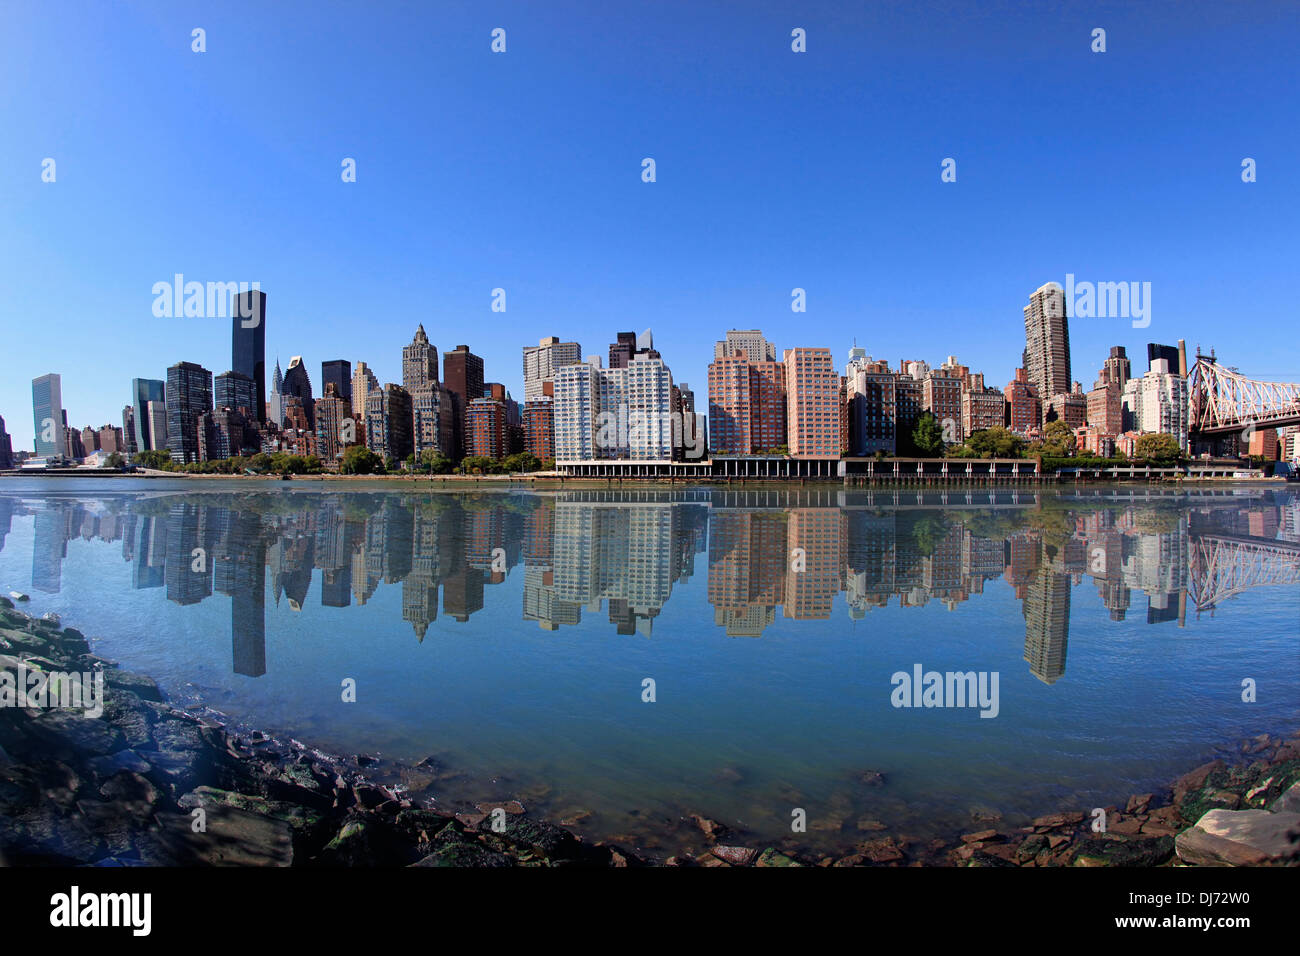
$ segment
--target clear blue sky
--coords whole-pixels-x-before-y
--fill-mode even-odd
[[[0,9],[0,409],[19,449],[32,447],[30,378],[59,371],[70,424],[119,423],[132,377],[164,377],[167,365],[191,359],[218,373],[230,367],[229,320],[154,318],[151,287],[178,272],[197,281],[259,281],[268,298],[268,362],[302,353],[318,392],[322,359],[367,360],[382,381],[400,380],[400,350],[421,321],[442,353],[465,342],[486,359],[486,375],[521,395],[520,347],[552,333],[602,355],[617,331],[649,328],[674,373],[704,396],[712,345],[729,328],[761,327],[778,346],[828,345],[841,366],[854,339],[879,359],[958,357],[1000,387],[1021,361],[1023,304],[1038,285],[1066,278],[1152,282],[1152,326],[1142,331],[1123,319],[1072,320],[1073,375],[1089,388],[1110,345],[1124,344],[1144,371],[1146,341],[1199,343],[1251,376],[1300,381],[1296,288],[1300,197],[1300,5],[1289,3],[998,4],[828,3],[43,3],[11,0]],[[790,290],[807,289],[808,313],[791,313]],[[494,286],[507,289],[507,314],[489,311]],[[492,28],[507,29],[507,53],[489,51]],[[1241,183],[1242,158],[1258,161],[1258,183]],[[792,28],[807,30],[807,54],[790,52]],[[1107,29],[1107,53],[1090,52],[1092,28]],[[939,182],[944,157],[957,159],[957,183]],[[358,182],[340,181],[342,158],[357,159]],[[207,53],[191,53],[192,28],[207,30]],[[641,182],[641,159],[656,159],[658,182]],[[56,159],[57,182],[41,183],[43,158]]]

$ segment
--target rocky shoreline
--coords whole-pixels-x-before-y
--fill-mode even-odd
[[[1300,731],[1286,738],[1264,735],[1243,743],[1240,763],[1217,760],[1185,774],[1163,793],[1133,795],[1122,807],[1106,807],[1104,833],[1085,812],[1055,813],[1018,828],[995,825],[943,839],[914,840],[892,835],[860,841],[840,855],[811,854],[794,836],[768,846],[700,815],[682,822],[697,838],[695,848],[660,861],[611,843],[585,841],[568,827],[533,817],[517,799],[453,808],[431,807],[416,794],[372,781],[365,758],[348,761],[252,731],[240,734],[219,719],[168,703],[157,684],[94,655],[80,631],[16,611],[11,601],[0,597],[0,671],[102,672],[106,691],[101,718],[89,719],[76,709],[0,707],[0,865],[57,866],[567,866],[594,867],[663,866],[1032,866],[1300,865]],[[435,780],[441,768],[428,761],[414,769]]]

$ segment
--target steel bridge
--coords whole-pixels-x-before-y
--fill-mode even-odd
[[[1190,431],[1205,436],[1224,436],[1235,433],[1248,433],[1257,428],[1275,428],[1300,424],[1300,384],[1292,384],[1251,380],[1233,370],[1220,365],[1213,355],[1203,356],[1198,353],[1196,362],[1189,376]]]
[[[1212,610],[1225,600],[1257,587],[1268,586],[1300,587],[1300,545],[1280,540],[1263,540],[1230,535],[1206,534],[1192,538],[1188,592],[1198,612]]]

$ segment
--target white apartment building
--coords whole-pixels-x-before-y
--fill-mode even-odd
[[[1166,433],[1174,436],[1183,450],[1187,450],[1190,421],[1190,405],[1186,380],[1170,370],[1166,359],[1154,359],[1151,364],[1151,369],[1140,378],[1130,379],[1126,384],[1121,398],[1125,428],[1143,433]]]

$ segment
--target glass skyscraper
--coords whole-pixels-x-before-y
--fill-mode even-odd
[[[61,377],[54,372],[33,379],[32,385],[35,440],[35,450],[37,457],[61,456],[65,454],[64,414],[61,403]]]

